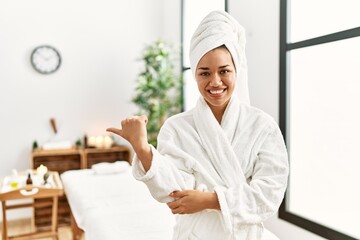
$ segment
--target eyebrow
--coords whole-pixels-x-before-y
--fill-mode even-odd
[[[209,70],[209,68],[207,67],[199,67],[198,70]],[[228,64],[226,65],[220,66],[219,69],[222,69],[227,67],[231,65]]]

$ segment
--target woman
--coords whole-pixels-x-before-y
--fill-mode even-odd
[[[273,119],[262,111],[250,106],[247,82],[247,67],[245,55],[245,31],[232,16],[222,11],[214,11],[205,17],[192,37],[190,55],[191,67],[201,95],[194,109],[171,117],[164,124],[158,136],[158,150],[147,143],[146,123],[147,118],[143,116],[135,116],[121,121],[122,129],[110,128],[106,130],[121,136],[130,142],[136,154],[133,164],[133,173],[136,179],[144,182],[148,187],[153,197],[162,202],[166,202],[176,217],[173,239],[181,240],[190,239],[218,240],[235,239],[253,240],[275,239],[268,231],[264,231],[262,223],[276,212],[282,200],[287,183],[288,171],[287,153],[281,132]]]

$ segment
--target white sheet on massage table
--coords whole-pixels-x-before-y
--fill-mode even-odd
[[[61,176],[66,194],[75,219],[79,227],[84,230],[86,240],[96,240],[100,239],[107,240],[117,239],[136,240],[147,239],[166,240],[171,239],[173,226],[175,222],[174,217],[166,205],[158,202],[152,198],[146,186],[141,182],[136,181],[131,174],[131,167],[126,172],[122,173],[102,175],[95,175],[92,170],[76,170],[64,172]]]

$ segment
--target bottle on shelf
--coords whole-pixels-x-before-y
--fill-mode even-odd
[[[32,180],[31,175],[29,172],[26,180],[26,185],[32,185]]]
[[[86,134],[84,136],[84,148],[88,148],[88,138]]]

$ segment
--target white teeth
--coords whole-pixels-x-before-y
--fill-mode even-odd
[[[219,94],[225,91],[224,90],[224,89],[220,90],[209,90],[211,94]]]

